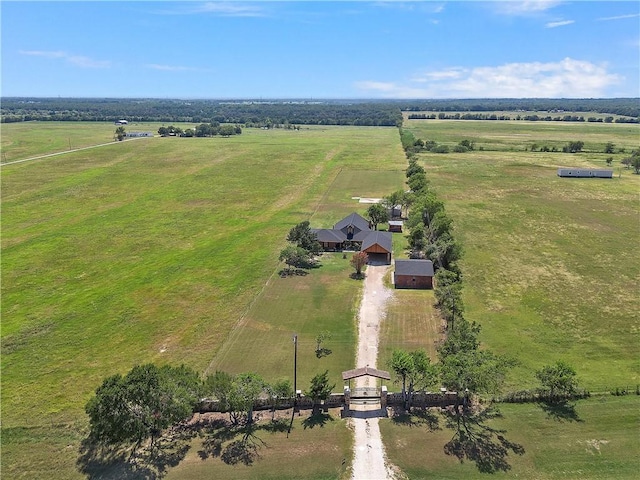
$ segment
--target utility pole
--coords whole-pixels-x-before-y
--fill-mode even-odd
[[[293,338],[294,346],[294,383],[293,387],[294,391],[294,412],[295,412],[297,405],[297,342],[298,338],[297,334],[294,334]]]

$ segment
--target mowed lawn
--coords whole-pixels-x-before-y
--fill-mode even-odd
[[[415,121],[408,124],[416,137],[454,144],[464,139],[473,139],[486,150],[455,154],[421,154],[420,158],[434,189],[443,200],[454,223],[456,235],[463,245],[464,297],[467,317],[482,324],[482,340],[488,347],[516,358],[520,363],[508,380],[511,388],[528,388],[535,384],[534,371],[544,365],[561,359],[576,367],[581,385],[594,391],[633,386],[640,382],[638,359],[640,355],[638,282],[640,271],[640,260],[634,249],[640,235],[640,177],[620,165],[620,160],[638,146],[639,127],[614,124],[550,124],[539,122]],[[578,179],[557,177],[557,167],[606,168],[602,151],[608,140],[627,152],[613,154],[615,179]],[[524,151],[532,142],[542,146],[552,138],[560,144],[580,140],[585,143],[585,152],[577,154],[551,153]],[[501,139],[501,148],[489,149],[490,139]]]
[[[3,236],[2,287],[2,332],[3,472],[34,478],[54,468],[60,478],[76,477],[77,447],[86,430],[85,403],[106,376],[127,371],[138,362],[185,363],[203,372],[211,365],[232,331],[254,346],[242,356],[226,356],[224,366],[231,371],[258,371],[268,380],[292,376],[292,332],[300,335],[300,388],[315,372],[329,368],[334,380],[342,368],[352,368],[355,351],[355,323],[353,313],[361,283],[349,279],[348,259],[327,257],[306,277],[280,278],[278,256],[290,228],[304,219],[320,225],[332,224],[348,212],[366,210],[351,196],[381,196],[402,186],[405,161],[395,128],[315,127],[296,131],[247,129],[238,137],[202,139],[158,138],[119,143],[90,150],[2,167]],[[326,346],[336,353],[318,360],[313,353],[313,338],[321,328],[336,332]],[[308,300],[300,301],[305,287]],[[270,327],[273,336],[263,334]]]

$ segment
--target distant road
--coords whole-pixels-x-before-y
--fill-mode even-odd
[[[0,163],[0,167],[25,162],[42,159],[55,156],[62,155],[79,151],[101,147],[134,140],[138,140],[144,138],[151,138],[149,137],[137,137],[124,140],[122,142],[118,142],[112,141],[112,142],[84,147],[55,153],[47,154],[9,162],[4,163]]]

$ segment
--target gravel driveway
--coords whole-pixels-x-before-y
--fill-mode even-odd
[[[383,279],[390,265],[369,265],[365,271],[364,292],[358,316],[358,349],[356,361],[356,368],[367,366],[375,368],[378,354],[378,340],[380,325],[384,315],[386,303],[393,293],[383,285]],[[355,446],[353,465],[352,480],[375,480],[392,479],[400,477],[397,467],[390,465],[387,461],[380,433],[378,418],[350,418],[351,425],[354,430]],[[375,379],[370,377],[360,377],[355,380],[355,387],[376,386]]]

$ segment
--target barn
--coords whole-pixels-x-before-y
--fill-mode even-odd
[[[396,220],[392,220],[388,222],[389,226],[388,231],[391,232],[398,233],[402,233],[403,227],[403,221]]]
[[[369,263],[380,263],[389,264],[391,263],[392,241],[392,235],[390,232],[376,231],[371,231],[364,239],[362,243],[361,251],[367,253],[369,257]]]
[[[613,170],[603,169],[590,169],[568,168],[559,168],[557,174],[560,177],[592,178],[613,178]]]
[[[433,289],[434,266],[431,260],[408,259],[406,260],[396,260],[393,281],[396,288],[427,289]]]

